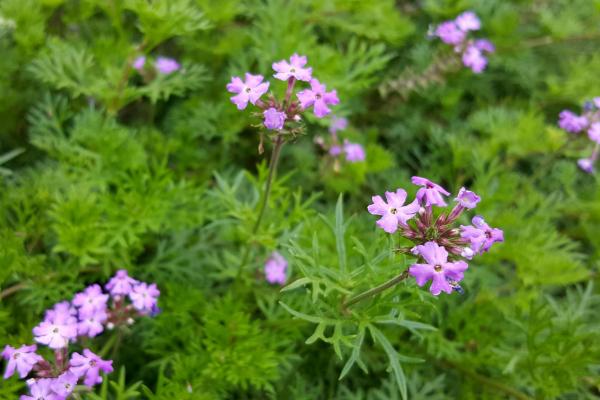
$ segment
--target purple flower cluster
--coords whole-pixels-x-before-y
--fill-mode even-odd
[[[288,263],[286,259],[279,253],[276,251],[271,254],[271,255],[265,264],[264,269],[265,277],[267,281],[271,284],[275,284],[284,285],[287,280],[287,271]]]
[[[239,110],[244,110],[250,102],[262,110],[263,124],[268,130],[283,131],[287,123],[298,122],[301,118],[301,114],[312,107],[315,116],[321,118],[331,113],[330,106],[339,104],[339,99],[335,90],[327,91],[326,86],[313,76],[312,68],[306,66],[307,62],[306,56],[301,56],[297,54],[293,54],[288,61],[284,60],[273,63],[272,67],[275,72],[274,78],[287,82],[287,88],[284,100],[279,102],[272,94],[267,101],[262,101],[261,97],[266,94],[269,89],[270,83],[265,81],[263,76],[246,73],[243,79],[239,77],[233,77],[226,87],[229,92],[235,94],[230,98]],[[305,82],[311,86],[297,92],[295,101],[293,97],[295,85],[297,81]]]
[[[54,362],[50,363],[37,353],[37,345],[23,346],[17,348],[7,345],[1,355],[7,362],[4,379],[8,379],[17,371],[20,378],[25,379],[32,371],[34,376],[27,380],[30,396],[21,396],[21,400],[28,399],[64,400],[70,396],[78,382],[82,380],[84,385],[91,387],[103,381],[100,372],[108,373],[112,372],[112,361],[103,360],[88,349],[83,349],[82,354],[75,352],[69,357],[68,345],[84,337],[94,337],[103,332],[105,328],[112,329],[117,326],[132,325],[136,316],[153,315],[158,312],[157,299],[160,293],[154,284],[149,285],[129,277],[125,270],[119,270],[105,287],[109,294],[104,293],[99,284],[93,284],[81,292],[76,294],[71,302],[65,301],[58,303],[45,312],[44,320],[32,330],[35,341],[54,350]],[[126,304],[126,297],[132,304]]]
[[[173,58],[158,56],[153,65],[155,70],[161,74],[166,75],[170,74],[180,69],[181,65]],[[143,73],[145,68],[147,59],[146,56],[139,56],[133,61],[132,65],[139,73]]]
[[[453,20],[443,22],[434,29],[432,35],[439,38],[445,43],[453,46],[456,53],[460,55],[463,65],[469,68],[475,73],[481,73],[486,67],[488,62],[485,53],[492,53],[496,50],[494,46],[489,40],[483,39],[479,39],[475,40],[468,37],[470,32],[476,31],[481,28],[481,23],[476,14],[471,11],[465,11]]]
[[[591,101],[586,102],[584,106],[584,111],[581,116],[569,110],[563,110],[559,115],[558,126],[567,132],[578,135],[583,132],[587,132],[587,137],[595,144],[590,157],[579,159],[577,163],[582,170],[590,174],[595,172],[595,164],[598,158],[600,151],[600,97],[596,97]]]
[[[472,225],[455,227],[454,224],[464,211],[475,208],[481,199],[477,194],[462,187],[454,200],[457,204],[448,212],[442,212],[435,218],[433,207],[448,207],[445,198],[451,194],[441,186],[424,178],[415,176],[411,179],[413,184],[420,186],[413,201],[405,205],[408,193],[403,189],[385,193],[385,200],[380,196],[372,196],[372,204],[368,206],[368,212],[381,217],[376,224],[386,232],[392,234],[398,231],[401,235],[414,243],[413,247],[400,248],[399,251],[416,256],[421,261],[411,265],[408,271],[410,275],[414,276],[419,287],[431,280],[430,292],[434,295],[438,295],[442,292],[463,291],[459,284],[468,265],[464,259],[470,260],[475,255],[488,251],[494,243],[504,241],[502,230],[490,227],[481,216],[472,217]]]
[[[315,138],[315,143],[319,145],[327,154],[333,158],[334,162],[334,170],[337,171],[340,169],[340,158],[350,163],[363,162],[366,158],[366,153],[364,147],[360,144],[351,142],[347,139],[344,139],[342,143],[337,134],[339,132],[347,128],[348,124],[348,119],[341,117],[333,116],[330,122],[329,132],[331,134],[329,139],[324,139],[323,137],[319,136]]]

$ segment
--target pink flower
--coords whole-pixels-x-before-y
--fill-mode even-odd
[[[80,312],[79,318],[79,322],[77,326],[78,335],[83,336],[94,337],[103,332],[104,328],[104,323],[107,320],[108,316],[105,310],[101,309],[84,312]]]
[[[343,149],[345,153],[346,160],[351,163],[363,161],[365,160],[366,156],[364,148],[359,144],[345,141]]]
[[[458,25],[453,21],[447,21],[440,24],[436,29],[434,34],[437,36],[445,43],[453,45],[457,45],[461,44],[464,40],[466,36],[465,31],[459,29]]]
[[[146,57],[144,56],[138,56],[134,61],[132,65],[135,70],[141,71],[145,65],[146,59]]]
[[[404,205],[407,195],[406,191],[398,188],[396,192],[385,192],[387,203],[378,195],[372,197],[373,203],[367,207],[369,214],[383,216],[377,222],[378,226],[388,233],[393,233],[398,229],[398,225],[406,225],[408,221],[418,212],[420,207],[419,203],[416,199],[411,203],[405,206]]]
[[[300,56],[297,54],[293,54],[290,58],[290,63],[284,60],[272,64],[272,67],[275,72],[274,77],[280,80],[286,81],[293,77],[297,80],[309,82],[311,80],[312,68],[304,68],[307,62],[306,56]]]
[[[577,161],[577,163],[580,169],[581,169],[585,172],[590,174],[594,173],[594,166],[595,162],[596,161],[591,158],[582,158]]]
[[[329,154],[333,156],[337,156],[341,154],[342,150],[341,146],[338,145],[334,145],[330,148],[329,153]]]
[[[79,377],[70,371],[67,371],[62,374],[51,382],[51,387],[54,392],[61,398],[66,399],[73,391],[77,384]]]
[[[270,258],[266,262],[264,268],[266,280],[272,284],[278,284],[282,285],[286,283],[287,277],[287,271],[288,263],[286,259],[279,253],[275,251],[271,254]]]
[[[472,220],[473,225],[463,226],[460,227],[461,231],[461,237],[471,243],[471,248],[475,253],[480,254],[489,250],[494,243],[504,241],[503,231],[499,229],[490,227],[481,216],[475,216]]]
[[[134,287],[132,292],[129,295],[131,301],[132,301],[134,308],[144,314],[152,313],[155,309],[157,304],[157,299],[161,292],[157,289],[156,284],[149,285],[145,283],[141,283]]]
[[[587,132],[588,132],[588,137],[593,141],[599,144],[600,144],[600,122],[594,122],[590,127]]]
[[[431,279],[430,292],[434,295],[438,295],[443,291],[449,294],[453,292],[453,287],[458,282],[462,280],[464,276],[464,271],[469,267],[465,261],[447,262],[448,253],[444,247],[440,247],[437,243],[431,241],[417,247],[418,254],[423,258],[426,263],[424,264],[417,263],[412,265],[409,269],[409,274],[415,277],[417,285],[422,286]]]
[[[267,129],[272,130],[281,130],[284,126],[286,118],[286,113],[278,111],[275,107],[271,107],[263,112],[264,120],[264,125]]]
[[[38,348],[34,345],[26,346],[24,345],[17,349],[7,345],[2,352],[1,355],[7,362],[6,369],[3,378],[7,379],[14,374],[16,368],[20,378],[25,378],[36,364],[41,361],[43,361],[43,358],[35,352]]]
[[[458,28],[464,32],[471,31],[479,30],[481,27],[481,23],[479,19],[474,12],[470,11],[466,11],[456,17],[455,21]]]
[[[563,110],[559,115],[559,119],[558,123],[559,127],[570,133],[577,133],[582,131],[588,126],[589,122],[585,116],[580,116],[568,110]]]
[[[479,39],[474,42],[474,46],[480,50],[486,52],[491,53],[495,52],[495,47],[492,42],[486,39]]]
[[[479,73],[483,72],[487,65],[487,58],[483,54],[483,53],[480,49],[473,45],[467,47],[462,56],[462,61],[465,66],[469,68],[475,73]]]
[[[348,121],[346,118],[342,117],[332,116],[330,123],[329,130],[329,131],[332,135],[336,135],[337,132],[346,129],[348,125]]]
[[[88,349],[83,349],[83,356],[76,352],[73,353],[69,363],[70,367],[69,371],[79,378],[85,377],[84,384],[89,387],[102,382],[102,378],[100,375],[100,371],[107,373],[113,372],[112,361],[103,360]]]
[[[307,109],[309,107],[314,105],[314,110],[315,116],[321,118],[332,112],[328,106],[329,105],[334,105],[339,104],[339,99],[335,90],[326,93],[326,86],[320,83],[317,79],[314,78],[310,80],[311,89],[305,89],[297,93],[297,96],[303,109]]]
[[[74,340],[77,336],[77,323],[67,325],[54,323],[43,321],[33,329],[34,338],[36,342],[46,345],[53,349],[59,349],[67,347],[70,340]]]
[[[101,288],[97,283],[88,287],[82,292],[76,294],[72,302],[76,307],[79,307],[79,313],[87,314],[92,313],[98,310],[105,310],[109,296],[103,293]]]
[[[477,194],[462,187],[454,201],[458,202],[463,208],[471,209],[475,208],[477,204],[481,199]]]
[[[155,62],[155,66],[158,71],[163,74],[170,74],[180,69],[181,65],[174,59],[166,57],[158,57]]]
[[[248,102],[255,104],[260,98],[263,95],[268,91],[269,86],[269,82],[262,82],[264,77],[260,75],[254,75],[247,73],[245,75],[245,81],[243,81],[238,77],[233,77],[230,83],[226,87],[229,92],[238,94],[235,96],[231,97],[231,101],[235,104],[240,111],[247,107]]]
[[[446,204],[442,196],[443,195],[447,196],[451,194],[441,186],[430,181],[428,179],[416,176],[413,176],[411,180],[413,184],[423,187],[418,190],[416,196],[419,201],[425,204],[425,206],[429,206],[434,205],[442,207],[447,205]]]
[[[30,395],[22,395],[19,400],[64,400],[64,397],[58,395],[53,391],[52,387],[53,379],[39,379],[35,380],[32,380],[28,383]]]
[[[113,296],[119,296],[128,295],[132,290],[134,286],[138,284],[138,281],[128,276],[127,270],[121,269],[116,272],[115,276],[111,278],[105,287]]]

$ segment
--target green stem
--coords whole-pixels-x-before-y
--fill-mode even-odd
[[[363,300],[374,296],[385,290],[394,286],[406,279],[409,275],[408,270],[407,270],[380,285],[359,294],[353,297],[348,300],[343,302],[342,307],[343,309],[347,309],[348,307],[357,303]]]
[[[280,155],[284,142],[282,134],[278,132],[276,138],[269,165],[269,170],[266,185],[261,197],[262,199],[258,216],[252,229],[251,234],[254,235],[257,233],[263,219],[267,206],[274,179],[275,178]],[[238,272],[236,279],[239,279],[246,264],[250,253],[250,246],[246,246]]]

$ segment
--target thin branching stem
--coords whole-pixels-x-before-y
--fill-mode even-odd
[[[405,271],[380,285],[359,294],[343,302],[343,309],[346,309],[351,306],[363,300],[374,296],[382,292],[387,289],[392,287],[404,280],[409,276],[408,270]]]

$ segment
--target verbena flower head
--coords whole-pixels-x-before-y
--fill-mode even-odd
[[[480,202],[481,198],[475,193],[466,189],[466,188],[462,187],[459,192],[455,200],[457,202],[463,207],[468,209],[472,209],[476,207],[476,205]]]
[[[434,205],[442,207],[446,206],[446,202],[444,200],[442,196],[447,196],[451,194],[438,184],[432,182],[428,179],[416,176],[413,176],[411,180],[413,184],[423,187],[417,191],[416,197],[424,206],[430,206]]]
[[[339,104],[339,99],[336,90],[333,90],[329,92],[326,91],[326,85],[322,84],[316,79],[312,78],[310,82],[311,88],[298,92],[297,96],[303,109],[307,109],[313,105],[314,115],[321,118],[327,115],[331,112],[329,105],[335,105]]]
[[[134,287],[132,291],[129,295],[135,309],[139,311],[143,314],[148,314],[152,313],[155,309],[157,305],[157,300],[161,292],[157,288],[155,284],[140,283]]]
[[[366,157],[366,154],[364,149],[361,145],[357,143],[353,143],[345,141],[343,148],[345,155],[347,161],[352,163],[364,161]]]
[[[472,220],[472,225],[466,226],[461,226],[461,234],[462,238],[470,242],[471,248],[475,253],[480,254],[489,250],[494,243],[504,241],[503,231],[499,229],[490,227],[481,216],[475,216]]]
[[[464,66],[471,69],[475,73],[481,73],[486,68],[488,61],[484,53],[491,53],[495,51],[494,45],[488,39],[469,39],[469,33],[481,29],[481,22],[474,12],[470,11],[466,11],[456,17],[455,20],[446,21],[437,26],[433,35],[438,37],[445,43],[453,46],[455,54],[461,59]]]
[[[282,285],[286,283],[287,277],[287,271],[288,263],[286,259],[279,253],[275,251],[271,255],[265,264],[264,269],[266,279],[268,283],[274,284],[278,284]]]
[[[408,193],[403,189],[397,189],[396,192],[385,192],[386,200],[385,202],[380,195],[371,197],[373,202],[367,209],[373,215],[378,215],[383,217],[377,221],[377,225],[382,228],[385,232],[392,233],[396,232],[399,225],[406,225],[407,221],[411,219],[419,211],[420,206],[417,200],[405,206],[404,203]]]
[[[166,57],[158,57],[155,62],[155,66],[159,73],[164,74],[170,74],[180,69],[181,66],[175,59]]]
[[[559,127],[570,133],[578,133],[585,129],[588,126],[589,122],[585,116],[580,116],[568,110],[563,110],[559,115],[559,121],[558,123]]]
[[[37,363],[44,359],[36,353],[37,347],[33,345],[28,346],[24,345],[16,349],[11,346],[6,345],[1,355],[7,362],[6,369],[3,378],[7,379],[15,373],[15,369],[18,373],[20,378],[25,378]]]
[[[452,290],[464,293],[459,284],[467,267],[467,263],[463,259],[470,260],[476,255],[488,250],[494,242],[503,241],[503,233],[500,229],[490,228],[480,216],[473,219],[474,227],[459,229],[456,222],[464,211],[475,208],[481,199],[477,194],[463,187],[455,197],[456,205],[450,211],[434,209],[431,205],[446,206],[443,197],[450,194],[445,189],[425,178],[414,176],[412,182],[423,187],[417,192],[415,200],[407,206],[402,206],[406,200],[406,192],[399,188],[396,193],[386,192],[387,203],[379,196],[373,196],[373,203],[367,207],[371,214],[383,216],[376,224],[389,234],[397,232],[405,239],[411,241],[413,245],[400,247],[395,250],[408,255],[416,256],[425,262],[415,262],[407,272],[416,278],[418,286],[422,286],[429,281],[433,281],[430,290],[435,296],[444,291],[451,294]]]
[[[83,355],[74,352],[70,360],[70,367],[69,371],[79,378],[84,378],[84,384],[89,387],[102,382],[102,378],[99,372],[110,373],[113,371],[112,362],[102,359],[88,349],[83,349]]]
[[[284,127],[285,119],[286,121],[286,116],[285,112],[278,111],[276,108],[272,107],[263,112],[264,120],[264,125],[267,129],[272,130],[280,130]]]
[[[312,75],[312,67],[305,68],[307,61],[306,56],[299,56],[298,54],[294,54],[290,57],[290,61],[289,63],[285,60],[273,63],[272,67],[275,72],[274,77],[280,80],[287,81],[292,78],[302,81],[310,82]]]
[[[109,280],[105,287],[113,296],[121,296],[128,295],[132,290],[134,286],[138,284],[138,281],[128,276],[127,270],[120,269],[122,270],[118,270],[114,277]]]
[[[244,82],[238,77],[232,77],[231,83],[227,84],[227,90],[238,95],[231,97],[231,101],[235,104],[240,111],[247,107],[248,102],[254,105],[269,89],[269,82],[263,82],[264,78],[262,75],[253,75],[249,73],[246,73]]]
[[[414,276],[418,285],[422,286],[426,283],[431,280],[430,292],[434,295],[438,295],[443,291],[450,294],[454,290],[452,285],[461,281],[464,276],[464,272],[468,267],[467,263],[463,261],[448,262],[449,255],[445,248],[432,241],[416,247],[419,255],[426,263],[416,263],[410,266],[409,271],[410,275]]]

